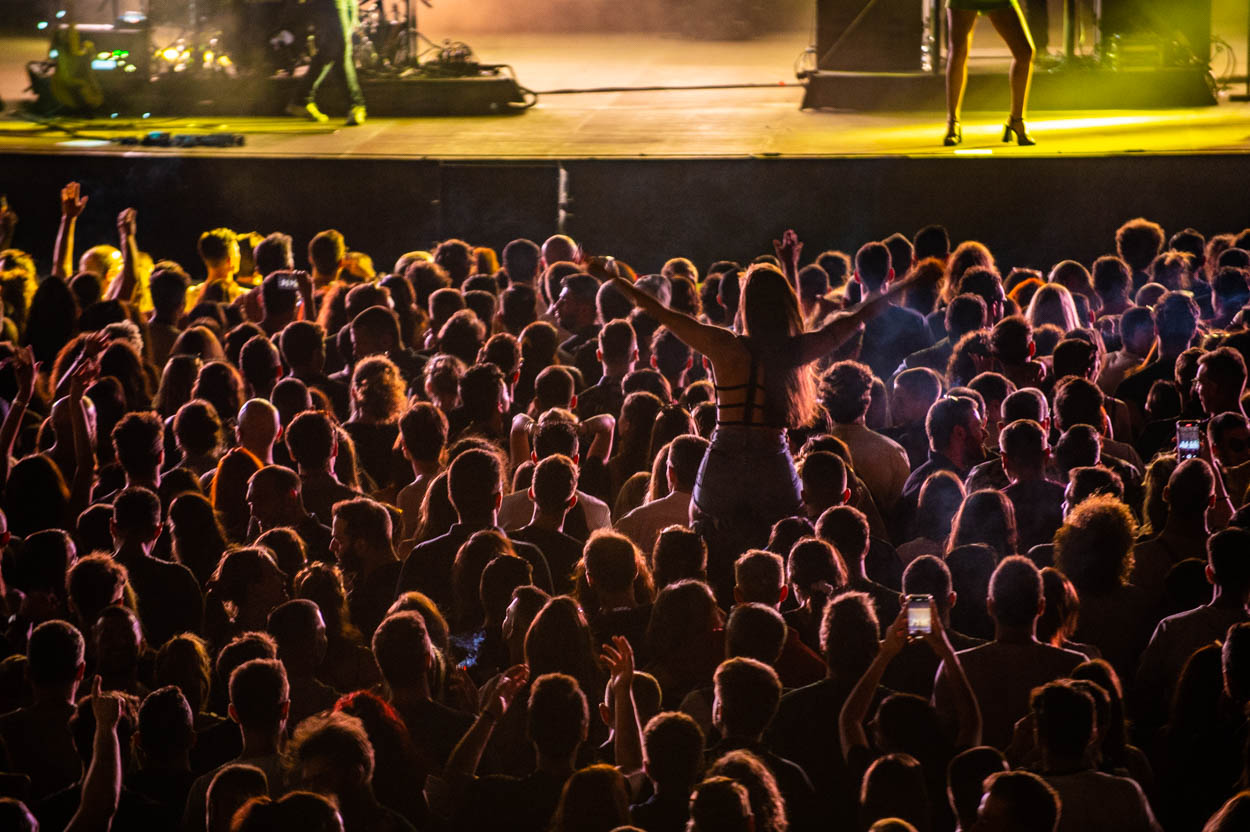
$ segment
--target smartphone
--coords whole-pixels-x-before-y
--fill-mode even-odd
[[[914,594],[905,596],[907,618],[908,634],[913,636],[927,634],[932,632],[932,596],[927,594]]]
[[[283,277],[278,279],[278,286],[284,291],[294,291],[298,290],[298,281],[292,277]]]
[[[1176,431],[1176,442],[1178,461],[1184,461],[1200,456],[1200,424],[1195,421],[1178,421]]]

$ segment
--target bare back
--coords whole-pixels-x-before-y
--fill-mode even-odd
[[[747,336],[735,335],[725,344],[723,349],[710,356],[717,399],[717,426],[781,428],[787,425],[772,424],[768,419],[768,402],[765,390],[765,377],[764,362],[758,359],[758,351],[753,349]]]

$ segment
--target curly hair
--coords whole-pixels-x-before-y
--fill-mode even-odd
[[[1133,550],[1137,526],[1129,507],[1111,495],[1096,495],[1082,502],[1070,513],[1054,539],[1055,566],[1070,579],[1080,595],[1102,596],[1110,593],[1127,582],[1134,563]]]
[[[405,407],[405,383],[397,366],[387,358],[380,356],[372,356],[357,363],[352,376],[352,420],[384,423],[397,421]]]

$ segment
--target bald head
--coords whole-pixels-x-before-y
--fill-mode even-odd
[[[238,440],[242,446],[266,462],[272,462],[272,447],[280,432],[280,421],[277,409],[268,400],[253,398],[244,403],[238,414]]]
[[[578,246],[571,238],[565,235],[553,235],[545,241],[542,247],[542,253],[543,261],[548,265],[557,262],[564,261],[578,263]]]
[[[80,256],[79,265],[79,271],[93,274],[100,278],[106,283],[116,276],[121,267],[121,253],[117,248],[107,245],[98,245],[88,249]]]

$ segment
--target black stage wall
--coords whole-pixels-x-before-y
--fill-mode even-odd
[[[1160,222],[1169,233],[1189,225],[1210,234],[1250,227],[1250,205],[1244,198],[1244,183],[1250,180],[1250,155],[1146,156],[1005,159],[799,158],[774,159],[596,160],[469,163],[430,160],[276,159],[213,156],[0,154],[1,188],[21,216],[15,244],[34,253],[46,273],[57,224],[57,188],[74,178],[92,199],[78,232],[78,247],[115,239],[115,214],[131,204],[140,211],[140,245],[158,255],[175,257],[197,273],[195,239],[202,230],[221,225],[264,232],[282,230],[294,236],[298,253],[316,231],[332,226],[342,230],[352,248],[368,252],[383,272],[402,253],[454,235],[498,248],[517,235],[541,240],[560,223],[590,252],[612,254],[647,272],[657,270],[667,255],[687,254],[703,267],[716,258],[748,259],[766,251],[786,227],[795,227],[810,254],[829,247],[851,251],[858,244],[900,230],[909,234],[930,221],[945,223],[957,241],[975,235],[993,249],[1003,270],[1017,265],[1048,268],[1056,258],[1071,257],[1086,262],[1112,250],[1115,230],[1124,219],[1142,215]]]

